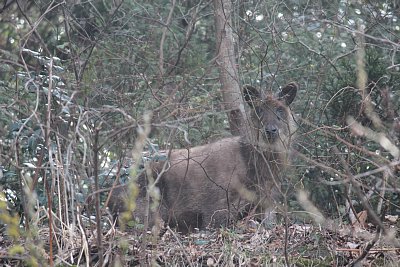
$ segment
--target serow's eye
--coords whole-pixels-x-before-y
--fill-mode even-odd
[[[276,112],[275,112],[277,117],[278,117],[279,120],[283,120],[285,116],[285,111],[282,107],[278,107],[276,110]]]
[[[260,107],[256,107],[255,109],[255,113],[259,118],[261,116],[262,110]]]

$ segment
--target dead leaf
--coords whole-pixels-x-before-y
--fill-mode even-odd
[[[352,227],[366,228],[367,226],[366,222],[367,218],[367,211],[364,210],[360,212],[356,215],[357,220],[352,224],[354,226]]]
[[[398,215],[385,215],[385,219],[391,223],[394,223],[392,224],[396,223],[399,217]]]

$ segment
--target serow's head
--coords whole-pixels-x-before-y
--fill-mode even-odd
[[[276,95],[269,95],[262,99],[260,92],[255,88],[248,85],[244,86],[243,91],[244,99],[251,109],[251,115],[250,115],[252,127],[256,130],[256,139],[259,144],[264,144],[270,147],[287,147],[289,141],[295,129],[293,117],[289,108],[289,106],[293,101],[296,95],[299,86],[295,83],[289,83]]]

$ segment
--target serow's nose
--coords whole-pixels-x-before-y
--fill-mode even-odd
[[[278,137],[279,133],[278,127],[277,127],[274,125],[269,125],[265,127],[265,132],[267,136],[268,139],[272,140]]]

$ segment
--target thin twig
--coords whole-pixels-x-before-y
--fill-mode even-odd
[[[104,258],[103,257],[102,230],[101,216],[100,205],[100,195],[98,192],[95,196],[96,223],[97,237],[98,248],[99,266],[103,267]],[[99,165],[98,167],[99,151],[99,147],[98,149],[99,141],[99,133],[101,129],[101,125],[97,126],[94,133],[93,156],[94,174],[95,186],[95,190],[98,191],[99,189],[99,177],[98,173]]]
[[[359,263],[365,258],[376,243],[378,240],[382,232],[379,226],[376,232],[373,240],[371,240],[362,252],[362,253],[356,260],[351,263],[350,262],[350,266],[359,266]]]

